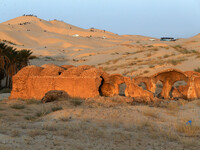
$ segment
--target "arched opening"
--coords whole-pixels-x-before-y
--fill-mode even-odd
[[[127,84],[123,83],[119,85],[119,95],[121,96],[125,96],[125,93],[126,85]]]
[[[176,81],[173,85],[174,88],[178,88],[180,86],[184,86],[188,84],[184,81]]]
[[[142,88],[144,89],[142,90],[147,90],[147,87],[145,83],[143,82],[142,82],[137,85]]]
[[[102,96],[103,96],[102,89],[102,88],[104,81],[103,77],[101,77],[102,80],[100,85],[99,88],[99,95]]]
[[[174,89],[177,89],[178,95],[176,93],[175,97],[177,98],[180,97],[184,97],[186,96],[182,94],[179,90],[179,86],[185,86],[188,84],[184,81],[182,80],[180,81],[176,81],[173,85],[171,89],[169,94],[171,99],[174,95],[173,94]]]
[[[159,80],[156,84],[156,89],[154,95],[154,97],[162,98],[161,95],[162,90],[163,86],[163,83],[160,81]]]

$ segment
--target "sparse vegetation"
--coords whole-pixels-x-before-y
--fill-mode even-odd
[[[188,136],[198,136],[200,133],[200,126],[191,124],[192,125],[188,124],[184,123],[185,124],[180,124],[176,125],[176,130],[179,132],[184,134]]]
[[[154,68],[156,66],[154,65],[149,65],[149,68]]]
[[[12,131],[11,132],[11,136],[14,137],[18,137],[20,135],[18,130],[14,130]]]
[[[41,117],[46,115],[50,113],[51,113],[51,111],[44,108],[42,110],[38,111],[35,115],[35,117]]]
[[[64,109],[60,106],[55,107],[57,106],[53,107],[52,106],[52,110],[53,112],[58,111]]]
[[[41,104],[41,101],[39,100],[31,99],[27,99],[29,100],[25,100],[27,104]]]
[[[197,68],[193,70],[196,72],[199,72],[200,74],[200,67]]]
[[[158,114],[160,113],[155,109],[148,108],[146,109],[142,112],[145,116],[154,118],[158,118],[160,116]]]
[[[166,62],[170,63],[175,66],[176,65],[180,64],[181,62],[187,60],[183,58],[179,58],[181,59],[171,59]]]
[[[44,134],[41,130],[35,129],[36,130],[32,130],[28,132],[28,134],[30,137],[34,137],[42,135],[44,135]]]
[[[148,73],[150,71],[146,70],[145,69],[144,73]]]
[[[78,98],[72,98],[71,100],[70,98],[70,103],[74,106],[80,106],[83,102],[83,100]]]
[[[24,109],[25,107],[25,105],[19,104],[15,104],[11,106],[11,108],[16,109]]]
[[[25,116],[24,119],[30,121],[34,120],[36,118],[33,116]]]
[[[167,58],[171,55],[166,54],[162,57]]]

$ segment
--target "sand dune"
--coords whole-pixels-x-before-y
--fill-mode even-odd
[[[45,63],[52,63],[60,65],[68,64],[77,65],[94,65],[98,67],[103,67],[108,73],[119,73],[132,76],[143,75],[145,76],[151,74],[160,69],[171,68],[186,70],[192,70],[200,67],[200,33],[188,39],[180,39],[174,42],[160,41],[156,38],[137,35],[118,35],[108,31],[93,28],[89,29],[83,29],[70,24],[64,23],[66,22],[56,20],[48,21],[36,17],[26,16],[21,16],[2,23],[0,23],[0,39],[4,41],[7,44],[15,47],[18,49],[31,49],[38,59],[35,60],[31,60],[31,64],[37,65],[41,65]]]

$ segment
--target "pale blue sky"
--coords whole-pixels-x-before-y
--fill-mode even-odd
[[[62,20],[67,23],[84,28],[88,28],[92,27],[107,30],[115,33],[122,34],[142,35],[155,37],[166,36],[171,36],[176,38],[187,37],[193,36],[200,33],[200,0],[0,0],[0,22],[3,22],[25,14],[34,14],[43,19],[47,20],[51,19],[55,19]]]

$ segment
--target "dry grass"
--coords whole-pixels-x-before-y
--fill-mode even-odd
[[[184,123],[185,124],[180,124],[176,125],[176,130],[179,132],[191,137],[198,136],[200,133],[200,126],[193,124],[192,125]]]
[[[43,125],[42,130],[53,131],[57,131],[58,130],[56,124],[54,123],[52,124],[47,124]]]
[[[185,58],[178,58],[180,59],[176,58],[178,59],[173,59],[167,60],[167,62],[175,66],[186,60]]]
[[[196,72],[200,72],[200,67],[197,68],[193,70]]]
[[[54,112],[57,111],[64,109],[60,106],[55,106],[50,109]]]
[[[160,106],[149,107],[149,106],[138,104],[133,106],[128,103],[134,99],[130,99],[121,96],[111,98],[107,97],[92,98],[84,101],[79,107],[75,107],[69,100],[65,101],[61,101],[43,104],[28,104],[24,101],[20,101],[27,109],[20,111],[21,116],[14,116],[17,110],[10,108],[10,104],[3,104],[6,111],[6,117],[0,118],[0,133],[9,137],[12,144],[12,148],[16,146],[16,139],[27,139],[23,145],[23,141],[19,143],[24,146],[23,148],[28,149],[28,145],[32,145],[35,149],[39,149],[37,146],[44,149],[63,149],[58,145],[66,147],[66,141],[70,141],[69,149],[74,149],[83,148],[90,149],[104,149],[108,148],[117,149],[144,149],[156,147],[158,149],[168,149],[189,148],[190,146],[197,149],[199,145],[198,141],[199,127],[196,125],[189,129],[181,126],[181,122],[186,122],[184,113],[193,109],[199,108],[196,104],[196,102],[186,102],[182,100],[178,101],[171,101],[170,103],[164,102],[165,109]],[[189,114],[192,115],[194,120],[198,122],[198,118],[193,113]],[[63,111],[53,112],[52,108],[58,111],[61,105]],[[175,115],[169,115],[165,112],[173,112]],[[49,110],[51,113],[46,116],[41,114],[46,114]],[[175,109],[170,107],[173,105],[177,104]],[[14,105],[16,101],[12,101],[12,105]],[[33,146],[35,142],[39,142],[38,144]],[[34,115],[39,112],[40,112],[40,115]],[[25,121],[24,118],[27,115],[27,119]],[[154,146],[150,144],[154,142]],[[29,117],[26,113],[29,112]],[[184,139],[187,137],[188,141]],[[0,139],[1,142],[4,139]],[[10,138],[11,137],[17,137],[15,138]],[[179,106],[184,106],[179,108]]]
[[[179,106],[178,103],[172,102],[170,102],[166,104],[166,108],[171,111],[178,111],[179,110]]]
[[[44,135],[44,132],[38,129],[39,130],[36,129],[34,130],[32,130],[28,132],[28,134],[30,137],[34,137]]]
[[[144,109],[142,113],[144,114],[142,115],[146,115],[144,116],[155,118],[159,118],[159,114],[158,110],[157,110],[154,108],[147,108],[145,109]]]
[[[190,148],[198,146],[198,142],[200,142],[195,140],[195,139],[187,137],[182,137],[180,138],[179,139],[180,143],[186,148]]]
[[[41,102],[42,101],[33,99],[29,99],[24,101],[28,104],[41,104]]]
[[[20,134],[19,130],[12,130],[11,132],[11,136],[14,137],[18,137]]]
[[[200,107],[200,101],[199,99],[196,103],[196,105]]]

